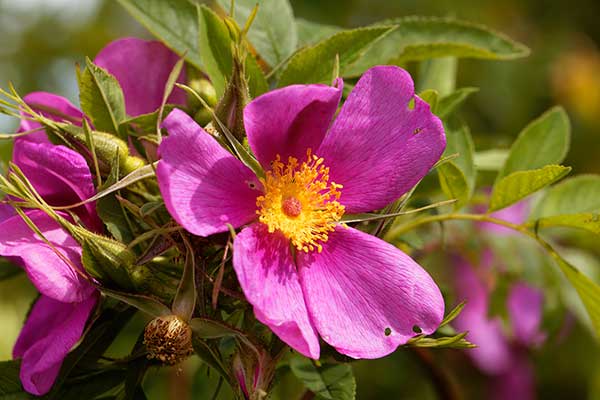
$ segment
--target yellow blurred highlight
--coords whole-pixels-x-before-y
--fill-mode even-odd
[[[37,294],[35,289],[24,273],[17,276],[0,282],[0,360],[7,360],[12,359],[12,349],[31,305]]]

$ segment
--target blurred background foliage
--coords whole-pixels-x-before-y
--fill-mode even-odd
[[[470,1],[464,0],[291,0],[296,16],[321,23],[352,27],[390,18],[408,15],[452,16],[490,26],[529,46],[533,52],[530,57],[511,62],[460,60],[457,87],[476,86],[481,90],[470,98],[463,110],[463,116],[470,125],[478,151],[498,147],[507,148],[518,133],[528,122],[554,104],[563,104],[568,111],[573,125],[571,150],[565,164],[575,167],[573,173],[600,173],[599,145],[600,141],[600,3],[596,0],[577,0],[573,1],[545,0]],[[92,57],[108,42],[123,36],[149,37],[148,33],[113,0],[0,0],[0,85],[5,88],[10,81],[22,95],[32,91],[48,91],[58,93],[77,103],[75,64],[83,62],[86,55]],[[452,382],[468,389],[469,398],[482,398],[483,377],[469,365],[468,358],[456,350],[439,350],[425,355],[401,350],[382,360],[355,363],[359,399],[436,399],[431,377],[436,375],[435,365],[451,367],[454,373]],[[600,359],[597,349],[586,329],[576,325],[566,340],[550,342],[534,355],[540,398],[600,399]],[[215,384],[214,379],[196,360],[191,360],[181,372],[167,369],[151,372],[145,381],[150,398],[208,398]],[[0,360],[10,358],[11,349],[35,291],[22,274],[0,283]],[[0,114],[0,132],[10,132],[16,129],[17,121]],[[280,399],[287,399],[286,389],[300,384],[288,376],[278,391]],[[597,239],[581,238],[580,244],[597,252]],[[144,321],[140,317],[132,322],[131,334],[138,332]],[[0,142],[0,152],[10,153],[10,143]],[[126,352],[128,338],[121,343]],[[192,386],[194,395],[184,389]],[[114,351],[119,354],[118,342]]]

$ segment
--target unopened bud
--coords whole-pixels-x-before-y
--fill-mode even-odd
[[[196,112],[194,116],[194,120],[201,126],[205,126],[209,123],[210,123],[212,119],[212,115],[210,111],[207,109],[203,107],[204,108],[201,108]]]
[[[155,318],[146,326],[144,334],[144,342],[148,352],[147,359],[156,359],[167,365],[176,365],[183,361],[193,353],[192,340],[192,331],[190,325],[178,316],[172,315],[168,316]]]
[[[206,79],[202,78],[196,78],[198,79],[193,79],[189,82],[189,86],[210,106],[212,107],[216,105],[218,100],[216,91],[214,87],[211,82]],[[203,106],[199,100],[193,94],[188,94],[188,105],[193,109],[203,108]]]

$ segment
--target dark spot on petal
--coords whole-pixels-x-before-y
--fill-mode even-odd
[[[386,327],[384,332],[385,334],[385,336],[387,336],[391,335],[392,332],[391,329],[392,328]]]
[[[415,325],[414,325],[412,329],[414,333],[420,334],[422,333],[422,329],[419,326]]]
[[[414,133],[415,135],[421,133],[419,132],[423,131],[424,128],[417,128],[413,131],[413,135]]]

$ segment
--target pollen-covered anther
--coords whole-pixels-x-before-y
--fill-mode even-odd
[[[155,318],[146,326],[144,334],[144,342],[148,352],[147,359],[156,359],[167,365],[176,365],[183,361],[193,353],[192,340],[192,331],[190,325],[176,315]]]
[[[329,169],[324,164],[324,159],[312,154],[310,148],[307,152],[306,161],[300,164],[296,158],[289,156],[287,164],[282,163],[279,154],[272,163],[272,168],[261,181],[265,190],[264,195],[257,198],[259,220],[266,225],[271,233],[277,230],[283,233],[298,250],[307,252],[316,250],[322,252],[322,243],[327,241],[329,233],[333,231],[337,223],[344,214],[344,206],[339,203],[341,185],[329,181]]]

